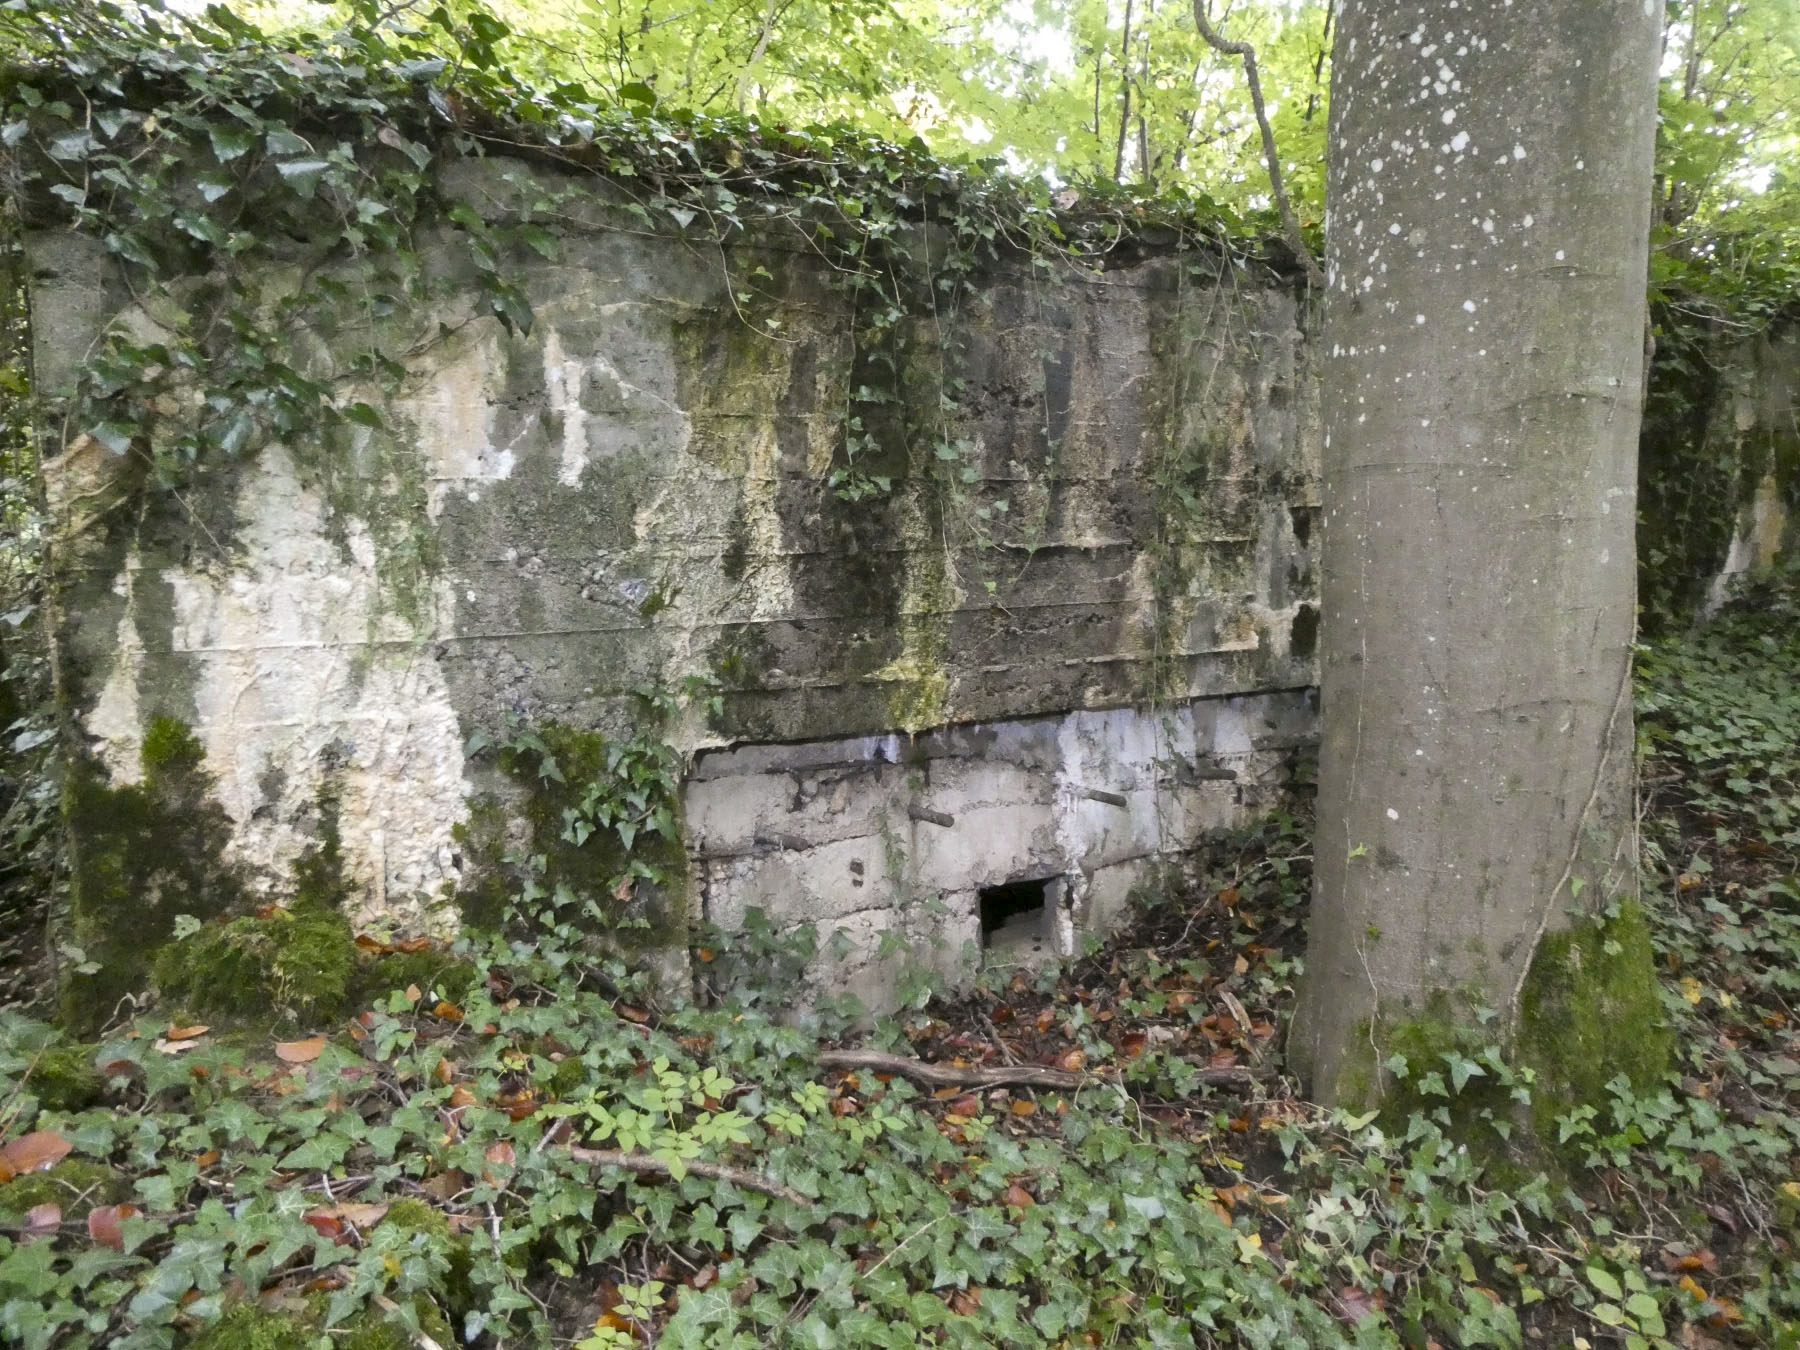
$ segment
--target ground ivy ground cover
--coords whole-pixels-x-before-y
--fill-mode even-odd
[[[1647,761],[1646,904],[1682,1051],[1680,1073],[1650,1095],[1618,1082],[1610,1110],[1561,1116],[1551,1138],[1520,1142],[1531,1090],[1490,1046],[1459,1044],[1406,1065],[1418,1108],[1404,1118],[1329,1114],[1293,1095],[1278,1053],[1309,881],[1303,813],[1211,843],[1187,888],[1148,905],[1128,933],[1064,971],[991,977],[990,987],[855,1035],[837,1014],[777,1017],[770,994],[811,937],[759,930],[696,952],[716,1006],[660,1007],[540,907],[516,905],[507,935],[474,935],[419,969],[424,982],[372,993],[353,1020],[311,1028],[205,1027],[170,1007],[81,1046],[23,1019],[3,1026],[0,1330],[23,1346],[431,1346],[1368,1345],[1719,1345],[1788,1343],[1800,1314],[1794,987],[1800,956],[1795,780],[1800,758],[1800,603],[1789,580],[1703,633],[1645,652],[1639,705]],[[845,1038],[959,1075],[1015,1075],[1001,1086],[941,1086],[830,1061]],[[392,954],[367,937],[370,968]]]

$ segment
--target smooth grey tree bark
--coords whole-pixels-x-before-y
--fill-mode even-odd
[[[1493,1009],[1510,1028],[1539,942],[1583,911],[1636,893],[1630,664],[1635,627],[1635,496],[1661,0],[1346,0],[1335,39],[1328,160],[1322,671],[1324,720],[1313,920],[1290,1054],[1322,1101],[1379,1096],[1381,1061],[1401,1025]]]

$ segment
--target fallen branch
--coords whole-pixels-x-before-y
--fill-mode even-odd
[[[731,1166],[700,1161],[686,1161],[685,1171],[708,1179],[731,1182],[739,1187],[811,1208],[815,1203],[803,1195],[762,1174]],[[642,1174],[672,1176],[672,1164],[666,1160],[645,1154],[607,1149],[592,1149],[572,1145],[567,1152],[575,1160],[597,1166],[615,1167]]]
[[[820,1062],[828,1068],[862,1069],[901,1076],[935,1087],[973,1087],[1028,1086],[1073,1089],[1119,1085],[1119,1079],[1102,1075],[1067,1071],[1028,1064],[959,1068],[876,1051],[858,1050],[821,1051]],[[1244,1066],[1218,1067],[1196,1067],[1200,1082],[1215,1084],[1247,1084],[1270,1076],[1268,1071]]]

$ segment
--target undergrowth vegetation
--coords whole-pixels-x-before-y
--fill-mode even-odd
[[[1528,1118],[1532,1083],[1489,1046],[1430,1047],[1406,1065],[1410,1113],[1352,1116],[1309,1105],[1281,1075],[1280,1051],[1310,874],[1303,812],[1208,844],[1188,885],[1148,904],[1115,942],[1044,974],[990,972],[980,990],[876,1025],[863,1052],[832,1049],[856,1028],[841,1014],[779,1012],[782,973],[816,934],[707,935],[695,961],[739,970],[741,990],[701,1005],[658,1006],[628,968],[523,903],[505,932],[466,935],[426,981],[365,995],[356,1015],[299,1040],[200,1024],[169,1008],[85,1045],[21,1017],[4,1023],[0,1334],[24,1346],[664,1346],[1609,1344],[1644,1347],[1791,1343],[1799,1313],[1795,972],[1800,966],[1795,790],[1800,758],[1800,587],[1768,588],[1705,633],[1645,653],[1640,700],[1647,763],[1646,910],[1681,1068],[1647,1091],[1615,1078],[1608,1105],[1559,1115],[1529,1148],[1505,1144]]]
[[[1700,636],[1668,640],[1644,656],[1640,708],[1648,777],[1644,927],[1656,951],[1680,1069],[1662,1083],[1612,1076],[1604,1106],[1545,1113],[1533,1078],[1480,1039],[1419,1046],[1384,1066],[1407,1085],[1404,1110],[1350,1116],[1298,1097],[1280,1060],[1310,878],[1304,805],[1205,848],[1192,876],[1146,906],[1120,937],[1063,970],[992,973],[981,990],[866,1029],[849,1009],[797,1014],[783,997],[816,932],[701,935],[692,955],[708,1000],[660,1006],[628,958],[601,955],[586,919],[611,915],[615,876],[654,880],[649,845],[675,833],[658,811],[674,772],[656,745],[585,746],[608,774],[533,825],[542,853],[608,849],[600,885],[527,886],[449,949],[388,944],[324,905],[195,926],[157,962],[163,1005],[84,1041],[15,1014],[0,1025],[0,1336],[27,1347],[309,1347],[1082,1345],[1791,1344],[1800,1310],[1796,981],[1800,981],[1800,597],[1776,583]],[[522,153],[635,186],[622,207],[643,229],[718,244],[754,229],[785,233],[828,256],[859,301],[858,343],[897,379],[902,310],[961,293],[970,270],[1007,252],[1097,264],[1160,210],[1088,190],[1075,213],[1016,181],[952,173],[917,148],[516,87],[494,54],[506,33],[485,11],[398,35],[374,23],[299,57],[222,11],[145,36],[108,5],[84,17],[19,0],[0,15],[36,64],[10,81],[0,137],[38,187],[33,219],[85,228],[170,320],[153,342],[115,332],[80,373],[68,427],[169,485],[298,428],[379,431],[381,413],[349,392],[398,381],[413,350],[382,341],[392,315],[431,297],[412,239],[426,228],[464,235],[484,312],[515,332],[531,327],[516,260],[556,253],[565,200],[540,199],[498,225],[436,193],[433,157]],[[352,289],[325,265],[274,306],[246,280],[258,251],[302,237],[358,272]],[[894,486],[862,445],[889,392],[864,386],[849,409],[833,484],[851,501]],[[322,375],[279,339],[342,305],[361,306],[370,338]],[[1257,254],[1229,213],[1187,202],[1160,218],[1243,262]],[[535,733],[498,747],[505,769],[558,780],[585,747]],[[8,788],[3,810],[39,838],[51,798]],[[731,277],[747,325],[767,324],[755,274]],[[955,485],[963,449],[946,436],[922,452]],[[7,712],[14,749],[38,750],[50,732]]]

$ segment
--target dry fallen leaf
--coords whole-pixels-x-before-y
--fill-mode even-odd
[[[0,1156],[15,1175],[48,1170],[53,1167],[72,1151],[71,1143],[53,1130],[39,1130],[27,1134],[7,1144],[0,1152]]]
[[[420,1183],[420,1188],[437,1200],[447,1203],[468,1187],[468,1180],[465,1174],[457,1170],[450,1170],[435,1175]]]
[[[1017,1100],[1011,1103],[1011,1114],[1018,1117],[1028,1117],[1036,1113],[1037,1107],[1036,1102],[1028,1100]]]
[[[1021,1185],[1015,1183],[1006,1190],[1003,1199],[1006,1206],[1021,1210],[1034,1206],[1036,1202],[1033,1196]]]
[[[122,1251],[124,1243],[121,1225],[123,1220],[139,1214],[138,1208],[128,1204],[95,1207],[88,1215],[87,1225],[90,1238],[98,1244]]]
[[[343,1221],[328,1212],[319,1210],[310,1212],[303,1216],[303,1221],[310,1226],[322,1237],[344,1245],[351,1241]]]
[[[1335,1296],[1336,1311],[1342,1319],[1353,1324],[1373,1315],[1379,1306],[1379,1298],[1358,1288],[1346,1287]]]
[[[361,1228],[370,1227],[380,1222],[388,1213],[390,1206],[386,1203],[345,1203],[336,1207],[337,1214],[347,1222]]]
[[[326,1037],[313,1037],[297,1041],[278,1043],[275,1047],[275,1055],[284,1062],[292,1064],[304,1064],[312,1062],[318,1058],[327,1044]]]
[[[31,1207],[27,1212],[24,1225],[21,1231],[21,1240],[30,1241],[52,1235],[58,1231],[62,1218],[62,1208],[54,1203],[46,1203]]]
[[[502,1140],[489,1145],[484,1156],[489,1163],[507,1166],[513,1166],[516,1162],[516,1152],[514,1146],[508,1141]]]
[[[197,1024],[186,1026],[173,1026],[167,1031],[165,1039],[172,1041],[180,1041],[191,1040],[204,1035],[211,1029],[208,1025]]]

